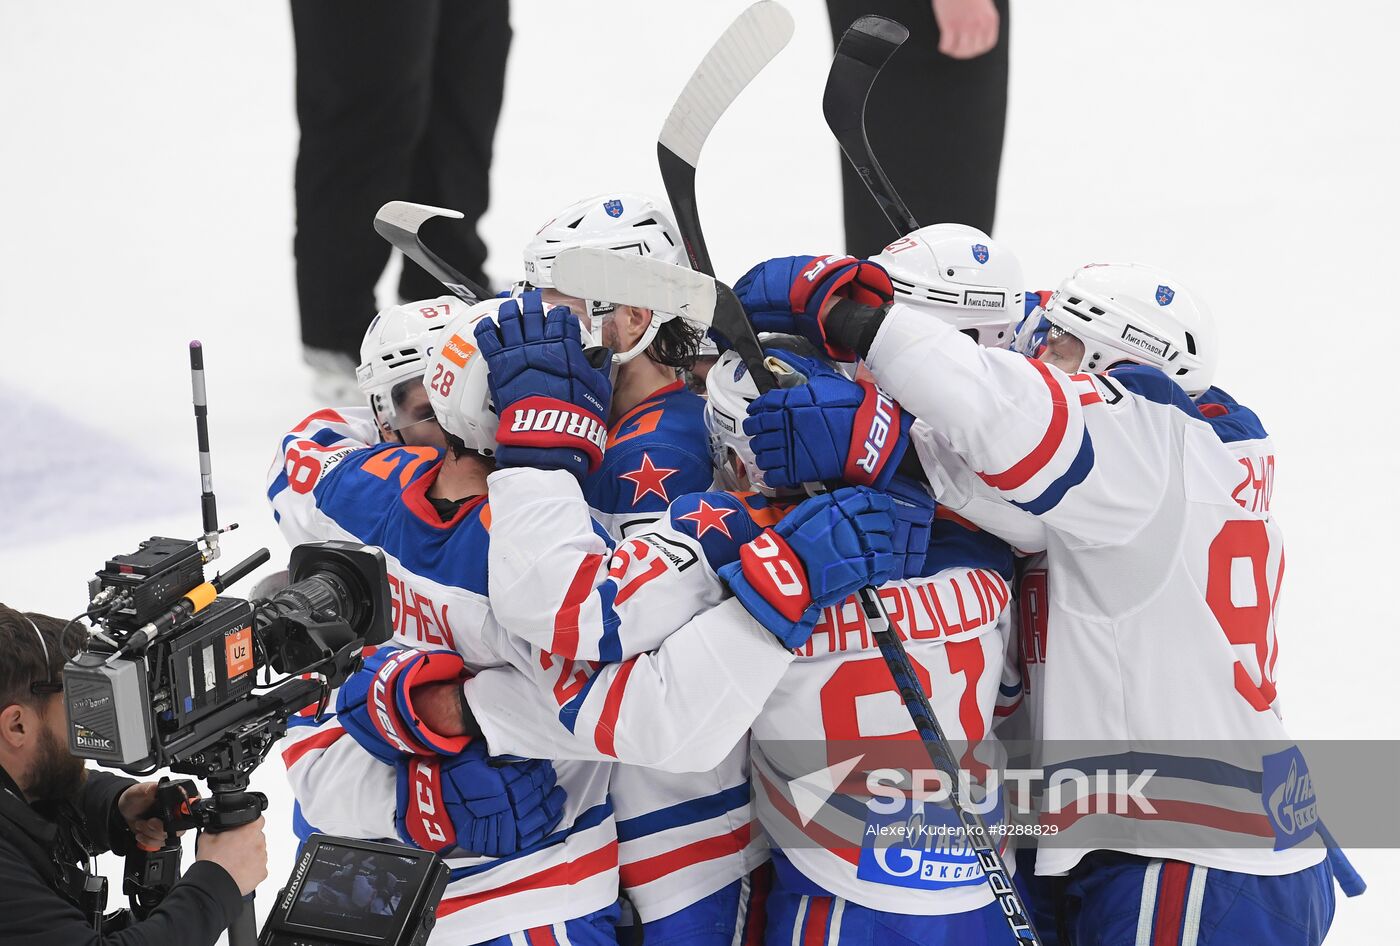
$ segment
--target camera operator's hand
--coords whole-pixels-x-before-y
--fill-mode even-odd
[[[224,868],[234,880],[241,894],[246,896],[254,892],[259,884],[268,877],[268,858],[266,840],[264,833],[264,819],[260,816],[256,821],[226,831],[201,833],[197,847],[196,861],[210,861]]]
[[[118,811],[136,837],[138,845],[147,850],[157,850],[165,844],[166,830],[160,818],[152,816],[157,810],[157,792],[159,782],[144,782],[131,786],[122,793],[117,802]]]

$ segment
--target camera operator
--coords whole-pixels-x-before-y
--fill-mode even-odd
[[[0,604],[0,942],[14,946],[213,944],[241,911],[242,901],[267,875],[267,854],[262,819],[237,829],[201,836],[196,861],[146,920],[104,933],[94,928],[104,906],[92,892],[92,857],[106,850],[125,855],[136,844],[155,849],[165,841],[161,821],[150,817],[157,783],[140,783],[105,772],[87,771],[83,761],[68,754],[67,721],[61,679],[65,653],[77,650],[82,634],[76,627],[61,641],[65,622],[39,614],[23,614]]]

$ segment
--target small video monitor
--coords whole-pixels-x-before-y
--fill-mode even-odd
[[[447,882],[449,871],[438,856],[409,846],[317,835],[307,840],[291,877],[281,892],[259,940],[263,946],[290,946],[295,943],[316,946],[408,946],[425,941],[434,923],[436,908]]]

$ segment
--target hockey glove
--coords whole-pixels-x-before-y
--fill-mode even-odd
[[[421,721],[413,706],[413,687],[448,682],[464,683],[470,676],[460,656],[451,650],[421,650],[410,648],[380,647],[364,661],[364,665],[341,686],[337,698],[337,716],[345,730],[368,752],[384,762],[393,763],[407,756],[453,755],[462,751],[470,740],[465,736],[445,736],[434,732]]]
[[[902,563],[893,551],[892,538],[895,528],[893,503],[887,495],[862,487],[849,487],[802,501],[777,524],[740,548],[740,560],[721,567],[720,574],[747,610],[788,648],[800,647],[807,641],[824,607],[840,602],[864,586],[882,584],[896,575]]]
[[[537,844],[559,825],[568,795],[556,783],[555,769],[549,761],[533,760],[505,763],[489,758],[484,741],[477,740],[460,755],[450,758],[417,757],[399,761],[396,822],[401,840],[423,849],[441,853],[456,848],[471,854],[496,857],[508,856]]]
[[[796,488],[804,484],[839,479],[851,485],[866,485],[885,489],[907,448],[913,417],[870,381],[855,382],[828,368],[821,368],[814,374],[809,374],[805,386],[771,390],[751,403],[743,426],[767,485],[779,488]]]
[[[524,466],[568,470],[581,480],[600,465],[607,434],[606,419],[612,394],[608,374],[588,362],[582,343],[578,319],[562,306],[545,313],[540,293],[532,290],[502,304],[494,321],[483,319],[476,326],[475,337],[489,368],[488,382],[499,419],[496,459],[499,466]]]
[[[803,335],[840,361],[854,362],[857,356],[849,350],[828,343],[821,317],[824,304],[833,297],[848,298],[865,305],[876,307],[893,301],[893,286],[886,272],[879,264],[849,256],[795,256],[771,259],[752,268],[735,284],[734,289],[756,331]]]
[[[892,502],[895,526],[892,538],[893,551],[899,564],[891,580],[921,576],[928,573],[923,569],[932,538],[932,527],[936,504],[923,484],[902,476],[893,476],[885,489]]]

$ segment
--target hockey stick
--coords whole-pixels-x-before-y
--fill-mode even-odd
[[[744,314],[732,290],[705,274],[650,257],[633,256],[612,250],[595,247],[576,247],[561,252],[556,258],[550,273],[557,290],[570,295],[670,313],[706,329],[712,324],[717,306],[724,305],[738,309],[740,318]]]
[[[561,253],[554,265],[556,281],[563,262],[570,288],[559,287],[572,295],[644,305],[642,300],[662,298],[654,282],[665,279],[664,297],[668,304],[676,304],[676,294],[691,293],[693,307],[713,306],[712,328],[725,336],[744,361],[760,394],[801,380],[795,375],[776,376],[737,297],[727,285],[701,274],[661,263],[674,277],[646,264],[645,258],[598,250],[572,250]],[[982,817],[964,802],[956,774],[959,766],[898,634],[893,629],[875,588],[866,586],[858,595],[864,615],[932,765],[949,781],[949,796],[989,885],[1017,942],[1026,946],[1040,946],[1041,941]],[[823,486],[831,491],[843,484],[827,483]],[[628,285],[632,273],[637,274],[636,285]],[[624,297],[638,299],[637,303],[626,302]]]
[[[491,297],[492,293],[480,286],[432,252],[423,242],[417,231],[426,220],[439,216],[460,219],[464,215],[458,211],[401,201],[391,201],[381,207],[374,219],[375,232],[440,282],[455,295],[469,305]]]
[[[662,126],[657,147],[660,171],[691,265],[695,270],[713,276],[714,270],[701,230],[696,201],[696,172],[702,148],[718,120],[753,78],[787,45],[795,28],[790,14],[774,0],[759,0],[736,18],[709,50],[681,92]]]
[[[827,123],[846,157],[900,237],[919,229],[919,225],[897,193],[873,155],[865,129],[865,109],[869,94],[883,66],[909,36],[907,28],[893,20],[873,14],[857,19],[842,37],[836,49],[823,95],[823,113]]]

